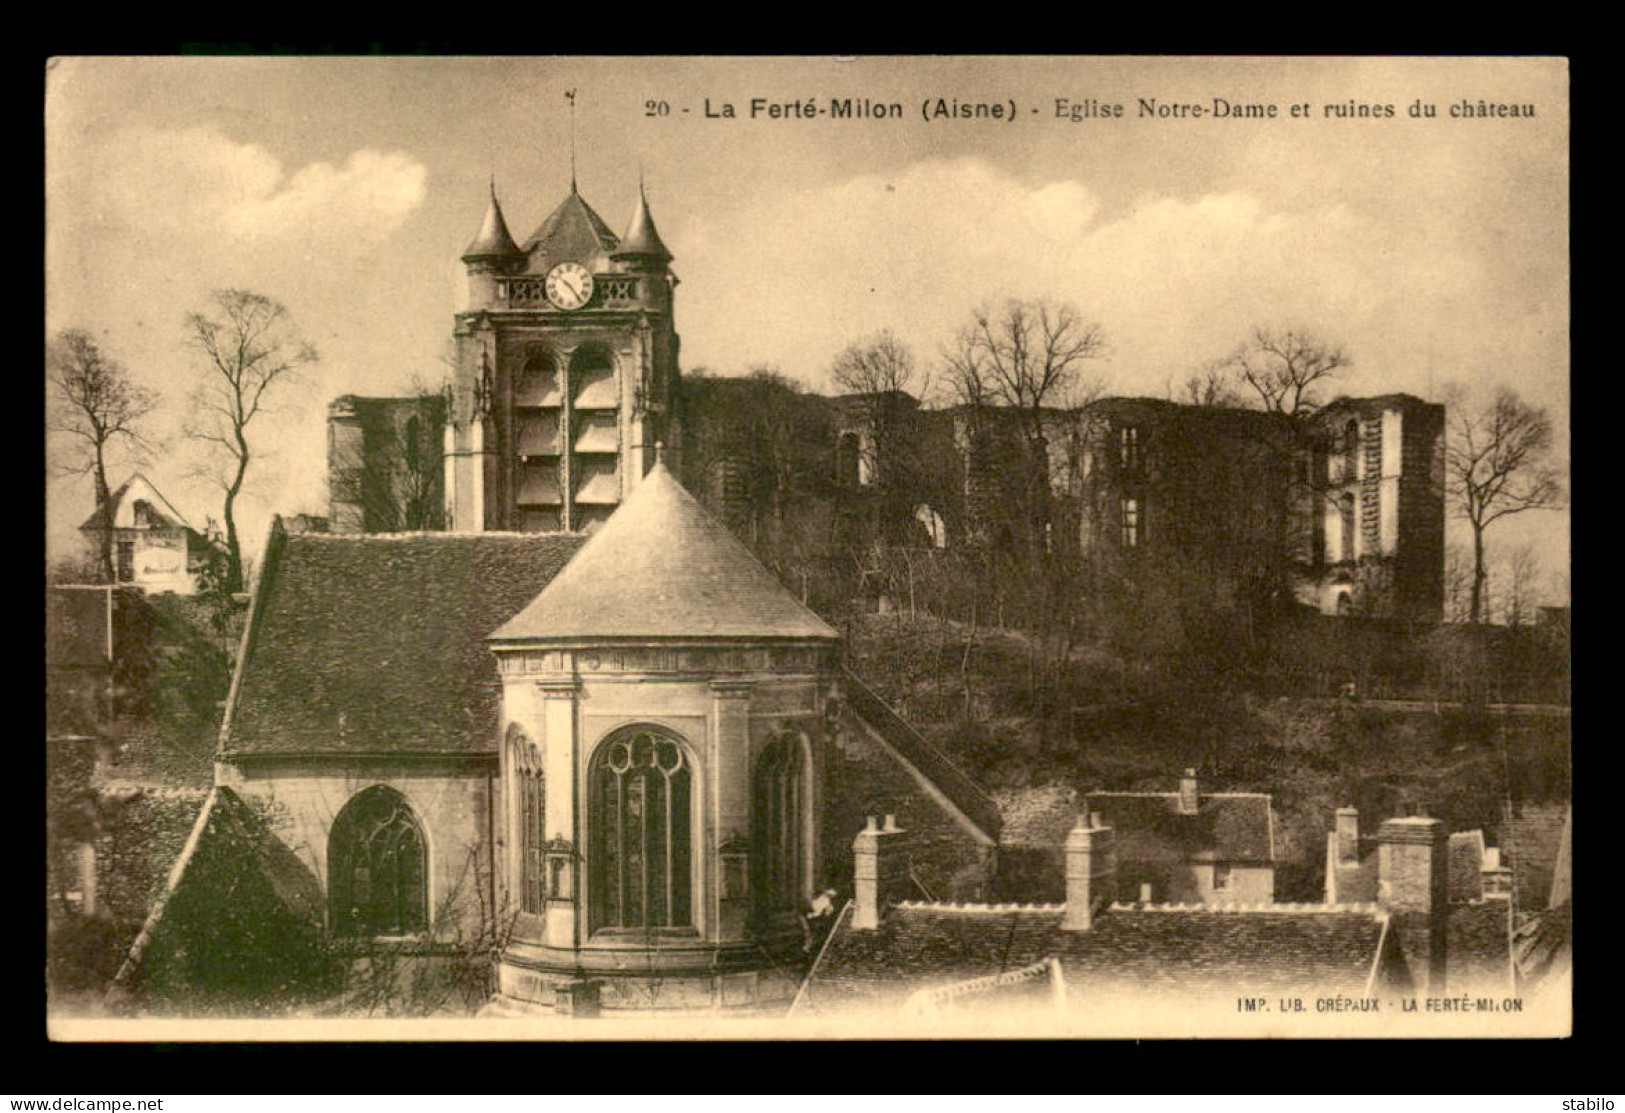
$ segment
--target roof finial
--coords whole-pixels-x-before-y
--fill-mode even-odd
[[[571,185],[572,193],[577,192],[576,165],[575,114],[575,103],[576,89],[569,89],[564,94],[570,105],[569,113],[570,119],[570,147]]]
[[[664,441],[657,439],[655,447],[655,465],[663,464],[663,459]]]

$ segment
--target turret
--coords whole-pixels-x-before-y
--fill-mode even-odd
[[[646,195],[640,181],[638,202],[632,219],[618,249],[611,255],[615,260],[628,262],[636,269],[656,269],[666,266],[673,258],[659,235],[649,211]]]
[[[493,180],[491,185],[489,205],[480,229],[461,257],[468,269],[470,307],[489,304],[494,299],[496,291],[494,277],[522,257],[522,253],[511,236],[498,201]]]

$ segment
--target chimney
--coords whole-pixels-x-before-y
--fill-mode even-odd
[[[1490,847],[1485,850],[1482,869],[1483,894],[1487,897],[1510,897],[1512,889],[1512,870],[1503,865],[1500,848]]]
[[[1448,897],[1448,840],[1440,820],[1419,816],[1386,820],[1379,829],[1378,902],[1390,912],[1418,991],[1443,991],[1445,975],[1445,937]]]
[[[1115,854],[1111,828],[1099,826],[1095,819],[1084,812],[1065,842],[1066,905],[1062,923],[1063,930],[1084,931],[1091,929],[1096,908],[1111,900],[1116,881]]]
[[[1359,827],[1358,810],[1351,806],[1337,808],[1335,815],[1335,827],[1338,863],[1346,865],[1358,864],[1359,856]]]
[[[894,815],[886,815],[884,827],[878,825],[876,817],[868,817],[866,827],[854,838],[854,910],[852,924],[853,930],[874,930],[878,928],[884,909],[902,898],[907,880],[907,864],[904,854],[904,833],[896,824]]]
[[[1187,768],[1180,779],[1178,793],[1178,814],[1185,815],[1194,815],[1198,813],[1199,807],[1198,782],[1194,768]]]

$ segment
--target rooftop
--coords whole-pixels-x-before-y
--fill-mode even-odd
[[[1263,993],[1312,987],[1318,995],[1361,995],[1369,982],[1384,935],[1385,919],[1373,906],[1280,905],[1231,909],[1196,906],[1110,905],[1087,931],[1063,931],[1061,905],[968,905],[904,903],[891,908],[876,931],[852,930],[850,905],[839,917],[828,943],[811,970],[794,1012],[814,1015],[866,1008],[896,1009],[914,992],[987,975],[1017,971],[1055,956],[1070,987],[1080,987],[1085,997],[1123,991],[1138,995],[1233,996],[1239,992]]]
[[[524,609],[490,635],[493,641],[509,642],[636,638],[738,638],[835,640],[839,634],[798,600],[728,530],[708,514],[662,462],[658,461],[623,503],[568,564]]]
[[[1180,814],[1178,792],[1099,792],[1087,794],[1085,805],[1091,812],[1100,812],[1103,824],[1114,829],[1119,860],[1176,857],[1183,861],[1210,860],[1237,863],[1269,863],[1275,859],[1270,795],[1257,793],[1200,793],[1195,815]]]
[[[495,746],[500,689],[495,659],[484,644],[487,633],[511,617],[559,572],[585,541],[579,534],[429,533],[388,535],[288,534],[278,526],[269,543],[222,736],[222,748],[229,753],[338,751],[491,752]]]

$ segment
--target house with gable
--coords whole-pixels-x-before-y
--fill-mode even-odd
[[[196,531],[146,477],[136,473],[117,488],[79,528],[96,550],[110,553],[115,583],[135,586],[150,592],[172,592],[183,595],[196,594],[199,574],[218,544]]]

